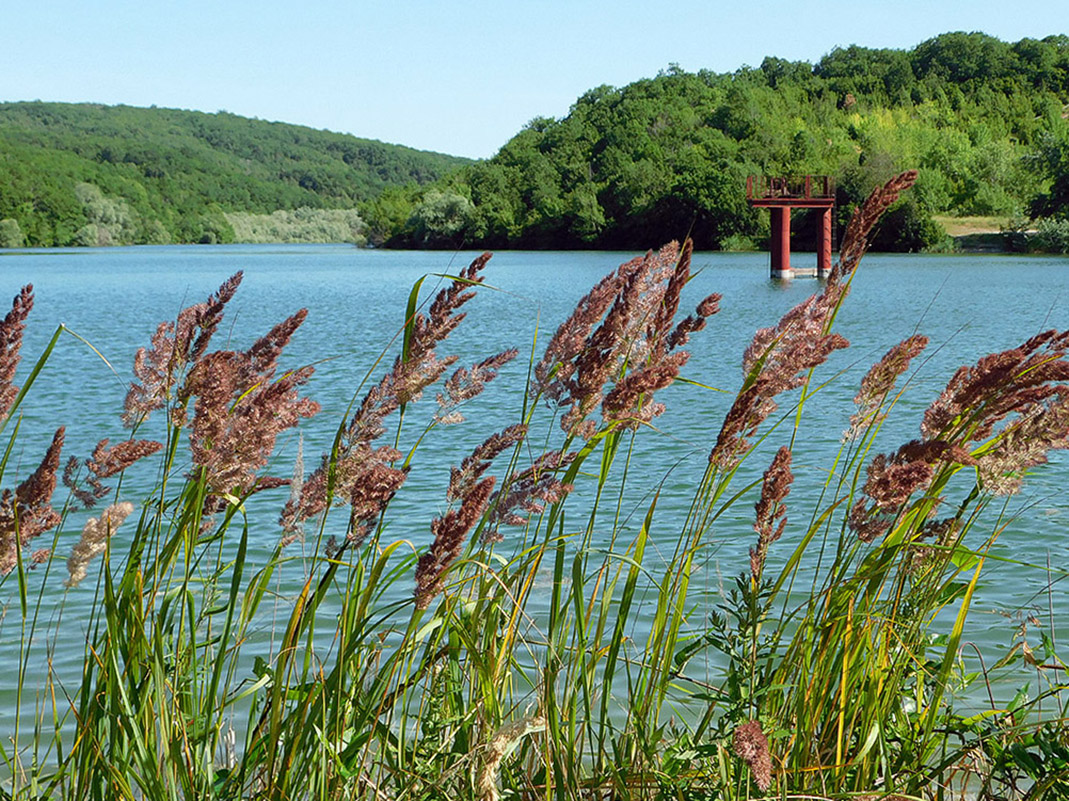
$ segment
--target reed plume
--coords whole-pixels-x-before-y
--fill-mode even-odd
[[[95,448],[91,457],[86,460],[86,465],[98,479],[108,478],[126,470],[136,462],[159,451],[163,443],[151,440],[128,440],[109,447],[109,439],[105,438],[99,441]]]
[[[60,524],[61,516],[51,507],[51,498],[56,485],[61,453],[66,430],[62,427],[57,430],[39,466],[13,491],[5,489],[0,495],[0,575],[6,575],[17,565],[19,552],[27,547],[36,537]]]
[[[93,508],[97,502],[110,494],[111,488],[105,485],[102,480],[123,472],[139,460],[155,453],[162,448],[162,444],[152,440],[128,440],[109,447],[110,439],[104,438],[97,443],[90,458],[81,460],[73,455],[67,460],[62,476],[62,482],[70,491],[75,500],[85,509]],[[87,469],[83,484],[79,479],[79,469],[84,465]]]
[[[1034,336],[1018,347],[983,357],[973,366],[964,366],[958,369],[940,396],[925,413],[921,429],[926,438],[940,437],[965,443],[982,441],[991,435],[996,425],[1011,413],[1026,413],[1059,392],[1058,382],[1069,380],[1069,361],[1066,356],[1069,345],[1069,333],[1050,330]]]
[[[460,309],[476,294],[470,289],[485,280],[482,273],[491,255],[484,252],[434,297],[427,314],[417,313],[409,323],[404,351],[395,359],[392,369],[368,391],[359,407],[342,432],[335,455],[323,456],[320,466],[304,481],[298,497],[287,502],[280,516],[280,525],[289,535],[298,532],[303,521],[325,511],[332,498],[350,505],[350,521],[347,541],[352,544],[361,542],[385,506],[404,482],[408,470],[392,467],[402,454],[394,448],[373,446],[374,441],[385,432],[385,421],[394,412],[417,399],[457,360],[456,356],[439,357],[436,349],[466,316]],[[478,394],[501,366],[513,357],[512,351],[506,351],[477,365],[470,371],[457,377],[452,389],[447,388],[442,401],[447,405],[452,402],[448,395],[455,391],[458,403]]]
[[[590,438],[598,428],[588,417],[600,404],[603,422],[630,428],[648,422],[663,412],[665,406],[652,402],[653,393],[671,384],[687,360],[686,352],[669,353],[686,342],[690,334],[704,327],[706,318],[718,311],[719,294],[703,299],[695,313],[673,327],[682,291],[689,279],[693,244],[688,240],[681,249],[675,242],[626,263],[600,281],[579,303],[569,318],[556,331],[534,371],[534,390],[563,411],[560,423],[564,432]]]
[[[733,469],[751,447],[749,438],[778,407],[776,397],[782,393],[805,385],[810,370],[824,362],[833,351],[849,346],[848,341],[840,335],[826,332],[835,305],[822,295],[815,295],[788,311],[776,326],[759,330],[743,357],[744,384],[728,412],[709,457],[710,462],[725,471]]]
[[[305,367],[288,371],[276,378],[279,360],[284,349],[307,315],[307,310],[302,309],[273,328],[246,351],[219,351],[203,354],[190,369],[182,388],[182,396],[195,399],[194,413],[190,429],[190,445],[195,471],[202,475],[211,494],[218,496],[228,493],[240,496],[289,481],[266,481],[257,474],[268,462],[279,434],[319,412],[319,404],[299,394],[299,389],[311,376],[313,367]]]
[[[1063,386],[1052,396],[1024,411],[1014,423],[1006,427],[991,448],[979,460],[979,475],[984,489],[996,495],[1010,495],[1018,492],[1028,470],[1048,461],[1048,453],[1052,450],[1069,448],[1069,388]]]
[[[108,541],[123,522],[133,511],[133,503],[121,502],[109,506],[103,511],[99,518],[91,517],[86,521],[79,541],[72,550],[67,562],[68,577],[65,582],[66,587],[75,587],[86,577],[89,563],[98,555],[106,550]]]
[[[452,467],[447,495],[448,500],[457,500],[467,495],[498,455],[522,441],[526,436],[528,429],[526,425],[515,424],[489,437],[464,459],[459,467]]]
[[[743,356],[743,386],[726,416],[709,457],[710,463],[725,471],[731,471],[751,448],[749,438],[778,407],[776,399],[781,393],[804,386],[812,369],[825,361],[833,351],[849,346],[848,340],[830,331],[832,321],[849,288],[848,278],[854,271],[868,247],[871,233],[881,216],[916,179],[917,171],[908,171],[897,176],[875,190],[853,214],[841,244],[839,260],[829,275],[821,293],[812,296],[787,312],[775,326],[758,330]]]
[[[914,335],[893,346],[882,358],[873,365],[863,378],[858,392],[854,400],[857,410],[851,418],[850,428],[844,436],[850,438],[869,428],[880,424],[887,414],[880,412],[887,397],[894,388],[898,378],[908,369],[911,361],[919,355],[928,344],[928,338],[920,335]]]
[[[960,366],[939,396],[924,413],[921,429],[922,438],[905,444],[892,454],[877,454],[870,463],[863,491],[867,499],[860,499],[850,511],[849,523],[861,539],[868,541],[887,530],[889,524],[914,494],[927,488],[942,468],[957,465],[975,467],[983,489],[994,494],[1016,493],[1027,470],[1046,461],[1049,450],[1069,447],[1069,361],[1069,333],[1046,331],[1011,349],[981,357],[974,366]],[[969,449],[987,440],[986,444],[974,450]]]
[[[100,500],[110,494],[111,488],[106,486],[89,470],[84,480],[88,487],[82,485],[78,474],[84,461],[75,456],[71,456],[66,463],[62,475],[62,483],[70,492],[75,501],[86,509],[92,508]]]
[[[985,490],[997,494],[1013,494],[1018,490],[1028,469],[1046,462],[1049,450],[1069,448],[1069,333],[1051,330],[1032,337],[1017,347],[983,357],[973,366],[960,367],[939,397],[925,412],[921,428],[924,436],[951,439],[964,447],[972,443],[992,440],[977,451],[978,473]]]
[[[483,392],[487,384],[496,378],[500,369],[518,355],[518,349],[512,348],[485,359],[469,368],[458,368],[444,383],[443,391],[437,394],[436,400],[439,408],[434,417],[438,422],[452,424],[463,422],[464,418],[458,409],[463,403],[477,396]]]
[[[573,485],[560,480],[555,474],[565,469],[578,457],[578,451],[548,450],[539,456],[530,467],[509,477],[505,485],[490,501],[492,511],[482,538],[484,545],[502,541],[503,537],[499,530],[500,525],[526,526],[531,516],[541,514],[547,505],[558,503],[574,489]]]
[[[495,481],[493,476],[475,483],[461,501],[459,508],[450,510],[433,521],[431,527],[434,539],[428,551],[421,556],[417,563],[414,595],[417,608],[426,609],[435,596],[442,591],[444,574],[459,556],[468,533],[480,519],[487,506]]]
[[[759,722],[755,720],[751,720],[738,726],[735,730],[733,736],[733,749],[737,757],[743,760],[749,769],[752,776],[759,789],[763,792],[768,790],[771,785],[771,758],[767,738]]]
[[[871,193],[867,199],[853,213],[841,241],[838,261],[830,273],[827,279],[829,285],[836,285],[850,276],[857,267],[869,246],[872,233],[882,216],[899,198],[901,193],[912,187],[918,178],[917,170],[909,170],[895,176]]]
[[[792,459],[791,450],[786,446],[781,446],[763,477],[760,500],[755,504],[755,520],[754,529],[758,536],[757,544],[749,550],[751,574],[754,585],[759,584],[770,545],[781,538],[787,523],[784,501],[789,493],[794,478],[790,468]]]
[[[205,353],[212,336],[219,326],[226,303],[231,300],[242,280],[243,274],[240,270],[224,282],[216,293],[203,302],[183,309],[174,322],[161,322],[151,339],[151,347],[139,349],[135,355],[134,366],[135,380],[131,384],[124,403],[123,421],[129,428],[139,424],[153,411],[164,408],[171,400],[185,401],[178,391],[179,383],[187,366],[200,360]],[[173,424],[182,424],[186,421],[181,409],[176,409],[172,420]]]
[[[20,389],[14,384],[16,369],[21,357],[20,353],[26,320],[33,307],[34,298],[32,284],[26,284],[13,299],[12,307],[0,324],[0,421],[7,417]]]

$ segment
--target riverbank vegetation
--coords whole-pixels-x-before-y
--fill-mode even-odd
[[[981,33],[941,34],[908,50],[837,47],[814,64],[772,57],[730,73],[686,72],[676,67],[623,87],[599,86],[583,94],[562,119],[536,117],[489,159],[477,162],[231,114],[48,103],[0,103],[0,247],[185,242],[298,241],[346,235],[346,228],[323,214],[358,209],[361,222],[347,225],[354,241],[375,246],[427,248],[639,248],[665,235],[691,238],[699,249],[748,249],[767,245],[768,217],[745,204],[746,175],[826,174],[835,177],[839,207],[836,236],[870,189],[907,166],[921,170],[916,193],[890,212],[871,242],[875,250],[950,250],[955,243],[935,218],[987,216],[1007,219],[1006,235],[981,246],[1065,252],[1069,181],[1069,39],[1064,34],[1007,43]],[[799,210],[794,225],[795,250],[814,246],[816,219]]]
[[[279,469],[274,444],[319,407],[301,392],[314,367],[284,367],[284,350],[308,314],[301,309],[243,350],[211,350],[242,275],[165,323],[134,359],[134,378],[121,413],[130,438],[100,442],[91,455],[65,453],[63,427],[42,444],[40,466],[20,469],[12,459],[21,418],[34,403],[33,380],[65,335],[62,326],[32,370],[15,382],[22,330],[32,323],[32,288],[23,289],[1,326],[0,394],[8,439],[0,504],[3,648],[19,666],[8,682],[18,687],[0,747],[5,798],[426,799],[1064,798],[1069,785],[1069,745],[1055,637],[1029,642],[1026,628],[998,666],[1026,664],[1043,685],[1004,699],[988,686],[976,712],[958,712],[959,690],[993,675],[967,646],[972,598],[1005,522],[998,508],[1052,449],[1069,447],[1069,333],[1048,331],[956,371],[925,412],[905,394],[929,343],[920,333],[892,346],[862,379],[853,407],[831,412],[822,391],[826,358],[849,344],[833,327],[876,224],[917,178],[904,172],[862,203],[846,230],[839,262],[820,291],[762,330],[720,376],[683,376],[690,338],[715,335],[720,295],[682,301],[690,275],[691,241],[630,260],[598,282],[544,344],[457,355],[452,335],[482,291],[490,255],[483,255],[426,299],[415,285],[395,342],[354,381],[353,404],[330,442],[308,444],[323,455]],[[657,436],[667,387],[685,391],[731,386],[727,413],[705,444],[697,473],[650,476],[641,440]],[[394,497],[427,466],[422,454],[452,425],[481,425],[463,418],[488,383],[514,380],[514,419],[471,451],[457,454],[439,501],[398,507]],[[842,445],[831,464],[807,467],[805,421],[815,402]],[[65,607],[88,610],[79,675],[61,677],[56,656],[82,645],[60,635]],[[886,453],[874,443],[885,418],[917,415],[919,436]],[[751,546],[732,576],[710,570],[717,543],[743,539]],[[817,494],[792,497],[796,471],[821,474]],[[156,476],[149,497],[127,497],[136,474]],[[265,521],[251,510],[273,494],[281,511]],[[667,514],[667,496],[683,493],[685,513]]]
[[[388,186],[428,184],[469,160],[299,126],[249,119],[224,112],[213,114],[170,109],[33,102],[0,104],[0,247],[180,243],[254,241],[279,220],[264,220],[247,241],[242,239],[248,217],[241,217],[236,230],[231,215],[270,215],[284,211],[305,222],[318,215],[319,225],[336,237],[349,232],[331,229],[332,212],[343,210],[352,218],[357,203],[371,199]],[[295,241],[306,241],[317,226],[306,225]],[[292,219],[280,236],[292,234]],[[355,241],[349,234],[337,241]]]
[[[738,247],[768,239],[767,216],[749,209],[745,201],[746,175],[828,174],[836,178],[840,232],[853,209],[875,185],[908,166],[921,171],[915,193],[890,213],[872,243],[879,250],[942,249],[951,245],[933,215],[1065,218],[1069,183],[1069,39],[1062,35],[1007,43],[980,33],[946,33],[906,50],[838,47],[814,64],[768,57],[757,67],[744,66],[732,73],[686,72],[673,66],[657,76],[619,88],[600,86],[582,95],[563,119],[535,118],[491,159],[472,164],[426,188],[391,189],[361,207],[372,241],[389,245],[423,247],[636,248],[665,232],[693,238],[698,248]],[[796,248],[813,244],[816,221],[799,211],[795,223]]]

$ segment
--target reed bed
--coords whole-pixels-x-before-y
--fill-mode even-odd
[[[1048,683],[1031,702],[1021,697],[966,717],[955,712],[955,686],[986,677],[962,673],[970,603],[1004,520],[992,512],[1054,448],[1069,447],[1069,333],[1049,331],[958,370],[919,421],[919,436],[889,453],[876,452],[876,435],[898,404],[928,343],[920,334],[892,346],[861,381],[854,410],[843,410],[844,438],[819,495],[806,509],[791,508],[793,456],[804,448],[801,425],[829,354],[849,345],[833,326],[878,219],[917,178],[906,172],[875,191],[850,222],[837,264],[819,292],[755,335],[742,357],[742,382],[691,486],[686,516],[659,515],[660,492],[645,497],[635,525],[636,442],[665,410],[657,394],[682,378],[689,338],[708,335],[721,298],[706,296],[690,314],[679,309],[690,274],[691,246],[672,244],[626,263],[593,287],[545,344],[532,347],[516,420],[455,460],[439,514],[393,527],[391,500],[421,463],[421,445],[438,427],[462,423],[466,405],[521,354],[512,348],[461,362],[448,342],[485,281],[486,253],[426,300],[414,286],[394,351],[386,348],[364,378],[325,452],[278,477],[267,472],[277,439],[320,410],[302,391],[314,368],[282,369],[283,351],[306,317],[300,310],[242,351],[211,349],[241,274],[161,326],[134,358],[133,381],[120,416],[130,435],[81,457],[64,454],[64,429],[57,430],[38,467],[0,495],[0,572],[4,577],[4,647],[18,654],[17,720],[1,747],[4,797],[24,799],[445,799],[1064,798],[1069,792],[1069,753],[1057,655],[1020,646],[1005,658],[1031,664]],[[34,302],[27,286],[0,326],[0,410],[7,443],[0,469],[7,484],[21,413],[36,377],[62,336],[62,328],[16,387],[21,337]],[[94,587],[80,678],[63,682],[49,666],[63,642],[50,598]],[[712,600],[697,576],[718,538],[736,538],[739,507],[753,506],[750,559]],[[251,497],[265,491],[283,499],[277,522],[250,515]],[[146,497],[126,497],[124,474],[154,469],[155,487]],[[419,526],[434,535],[425,551],[397,535]],[[250,544],[268,526],[278,543],[265,555]],[[758,482],[742,465],[775,452]],[[248,655],[268,628],[269,658]]]

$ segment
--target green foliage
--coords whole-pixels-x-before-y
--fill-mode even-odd
[[[39,246],[233,241],[225,213],[263,214],[307,208],[351,210],[392,186],[426,184],[465,164],[468,160],[291,125],[247,119],[223,112],[212,114],[174,110],[35,102],[0,104],[0,219],[16,220],[28,245]]]
[[[408,221],[412,241],[420,247],[460,247],[471,223],[473,214],[472,204],[468,198],[453,192],[445,192],[437,190],[429,190],[413,211]]]
[[[349,209],[322,209],[301,208],[294,210],[281,210],[268,214],[256,214],[237,212],[224,214],[234,231],[234,241],[240,243],[355,243],[361,245],[365,243],[365,224],[356,211]]]
[[[873,239],[872,246],[874,250],[889,252],[913,252],[930,251],[944,252],[953,249],[953,242],[940,225],[928,215],[924,213],[916,202],[911,197],[894,206],[885,214]]]
[[[1037,223],[1035,232],[1027,237],[1027,248],[1032,251],[1062,254],[1069,253],[1069,219],[1063,218],[1044,218]]]
[[[722,251],[745,252],[750,252],[758,250],[757,244],[749,237],[741,235],[730,235],[719,241],[718,249]]]
[[[25,239],[17,220],[9,218],[0,220],[0,247],[5,248],[14,248],[23,247],[25,243]]]
[[[1010,215],[1022,211],[1040,194],[1043,209],[1069,209],[1069,183],[1061,146],[1051,137],[1063,130],[1062,107],[1069,102],[1069,40],[1063,36],[1024,40],[1012,45],[979,33],[946,33],[906,51],[852,46],[834,49],[815,65],[768,56],[758,69],[743,68],[731,74],[687,73],[676,67],[621,88],[601,86],[581,95],[563,119],[535,118],[491,159],[467,166],[441,183],[439,189],[469,198],[473,206],[465,241],[472,246],[550,248],[638,248],[659,237],[692,235],[698,248],[714,248],[732,236],[760,238],[767,227],[767,215],[749,209],[744,199],[745,175],[829,174],[839,182],[840,225],[870,190],[894,173],[915,167],[922,172],[913,206],[887,219],[878,246],[899,250],[945,247],[945,239],[925,216]],[[422,200],[417,193],[396,209],[378,209],[373,240],[389,246],[436,246],[412,226],[411,213]]]

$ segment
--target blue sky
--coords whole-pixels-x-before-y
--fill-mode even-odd
[[[620,86],[677,63],[685,70],[732,71],[744,64],[758,66],[766,55],[814,62],[837,45],[908,48],[943,31],[980,30],[1008,41],[1069,32],[1069,4],[1058,0],[900,0],[893,2],[862,0],[705,0],[559,0],[439,2],[416,0],[307,0],[292,2],[229,0],[0,0],[0,100],[88,101],[227,111],[263,119],[291,122],[465,156],[487,157],[534,116],[561,117],[580,93],[600,84]]]

